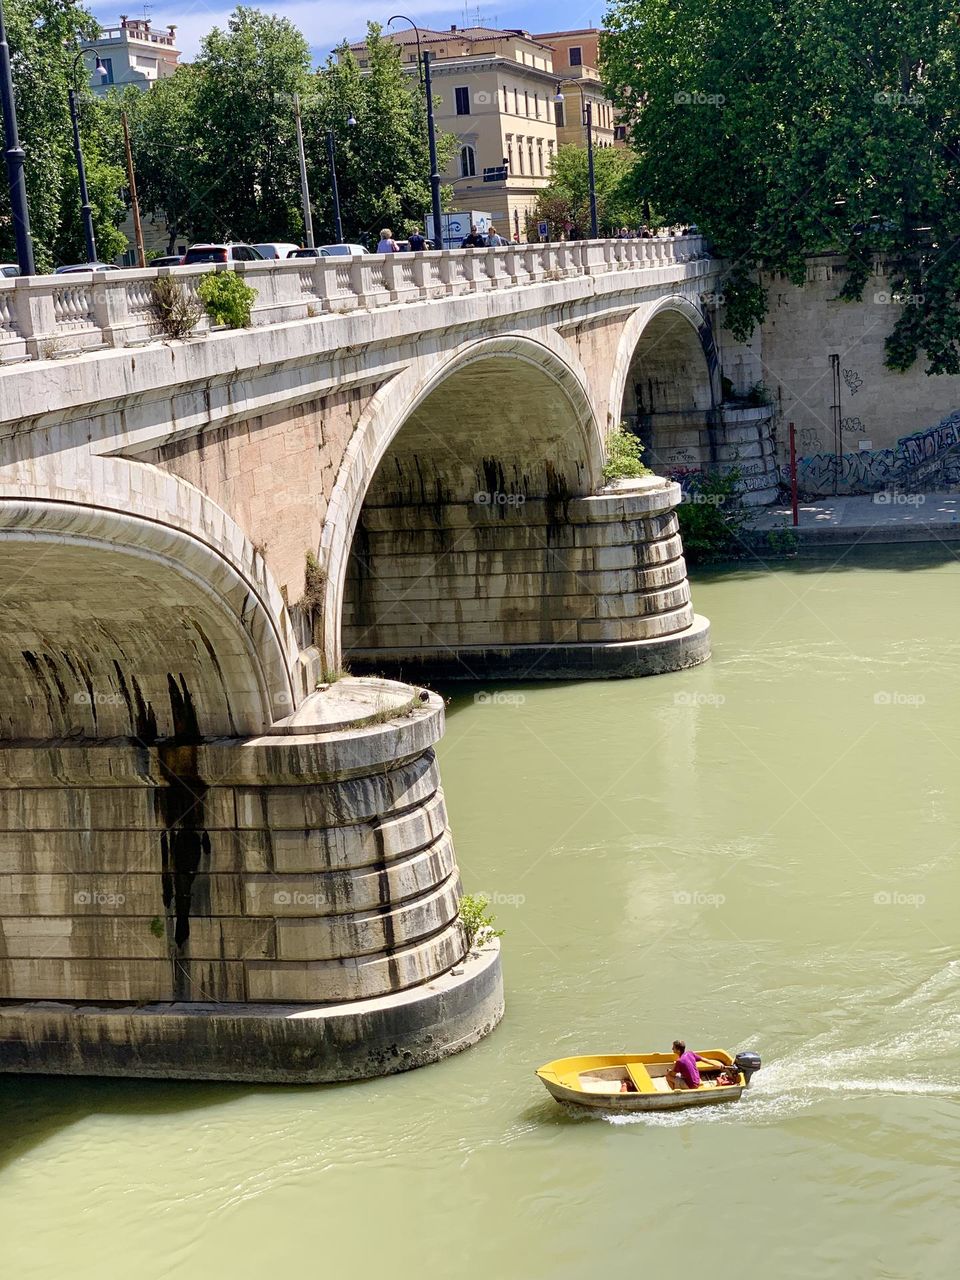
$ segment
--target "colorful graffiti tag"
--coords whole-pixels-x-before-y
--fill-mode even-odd
[[[925,463],[944,459],[960,442],[960,411],[955,411],[932,427],[900,438],[894,449],[868,450],[842,454],[822,453],[798,457],[797,462],[797,479],[799,491],[808,498],[835,493],[846,494],[874,492],[890,486],[902,485],[915,478],[915,472]],[[784,482],[790,483],[789,465],[780,469]]]

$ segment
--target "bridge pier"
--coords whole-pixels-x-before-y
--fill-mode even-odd
[[[657,477],[621,482],[593,496],[563,500],[526,500],[522,494],[497,494],[503,501],[364,508],[349,571],[344,611],[344,650],[352,670],[400,671],[408,678],[533,680],[537,679],[626,677],[655,674],[695,665],[709,658],[709,623],[693,612],[675,510],[680,498],[680,487]]]
[[[0,755],[0,1071],[310,1082],[385,1074],[442,1058],[476,1041],[499,1022],[503,1001],[497,948],[469,957],[458,915],[460,884],[433,747],[443,730],[443,706],[438,696],[391,682],[347,679],[310,695],[295,713],[255,738],[10,744]]]

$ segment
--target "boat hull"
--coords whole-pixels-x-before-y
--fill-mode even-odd
[[[740,1099],[749,1079],[738,1071],[738,1083],[720,1086],[715,1083],[721,1069],[735,1069],[733,1057],[726,1051],[717,1049],[697,1054],[704,1082],[697,1089],[671,1088],[666,1077],[674,1061],[673,1054],[633,1054],[584,1056],[559,1059],[540,1068],[536,1074],[556,1102],[589,1111],[622,1114],[671,1111],[736,1102]]]

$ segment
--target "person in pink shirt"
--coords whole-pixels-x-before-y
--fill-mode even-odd
[[[700,1087],[701,1079],[695,1054],[691,1051],[687,1051],[685,1042],[681,1040],[674,1040],[672,1047],[673,1052],[677,1054],[677,1058],[673,1066],[666,1074],[667,1081],[671,1088],[678,1089],[694,1089]]]

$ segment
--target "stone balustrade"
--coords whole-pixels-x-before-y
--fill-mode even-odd
[[[667,267],[707,256],[701,236],[666,238],[580,241],[393,255],[366,255],[237,264],[234,268],[257,293],[251,316],[254,327],[301,320],[356,309],[371,310],[401,304],[613,272]],[[171,275],[194,297],[201,276],[226,267],[199,266],[184,268],[155,268],[0,279],[0,363],[26,359],[51,359],[88,350],[139,345],[162,340],[153,303],[152,281]],[[204,314],[195,331],[201,334],[212,327]]]

